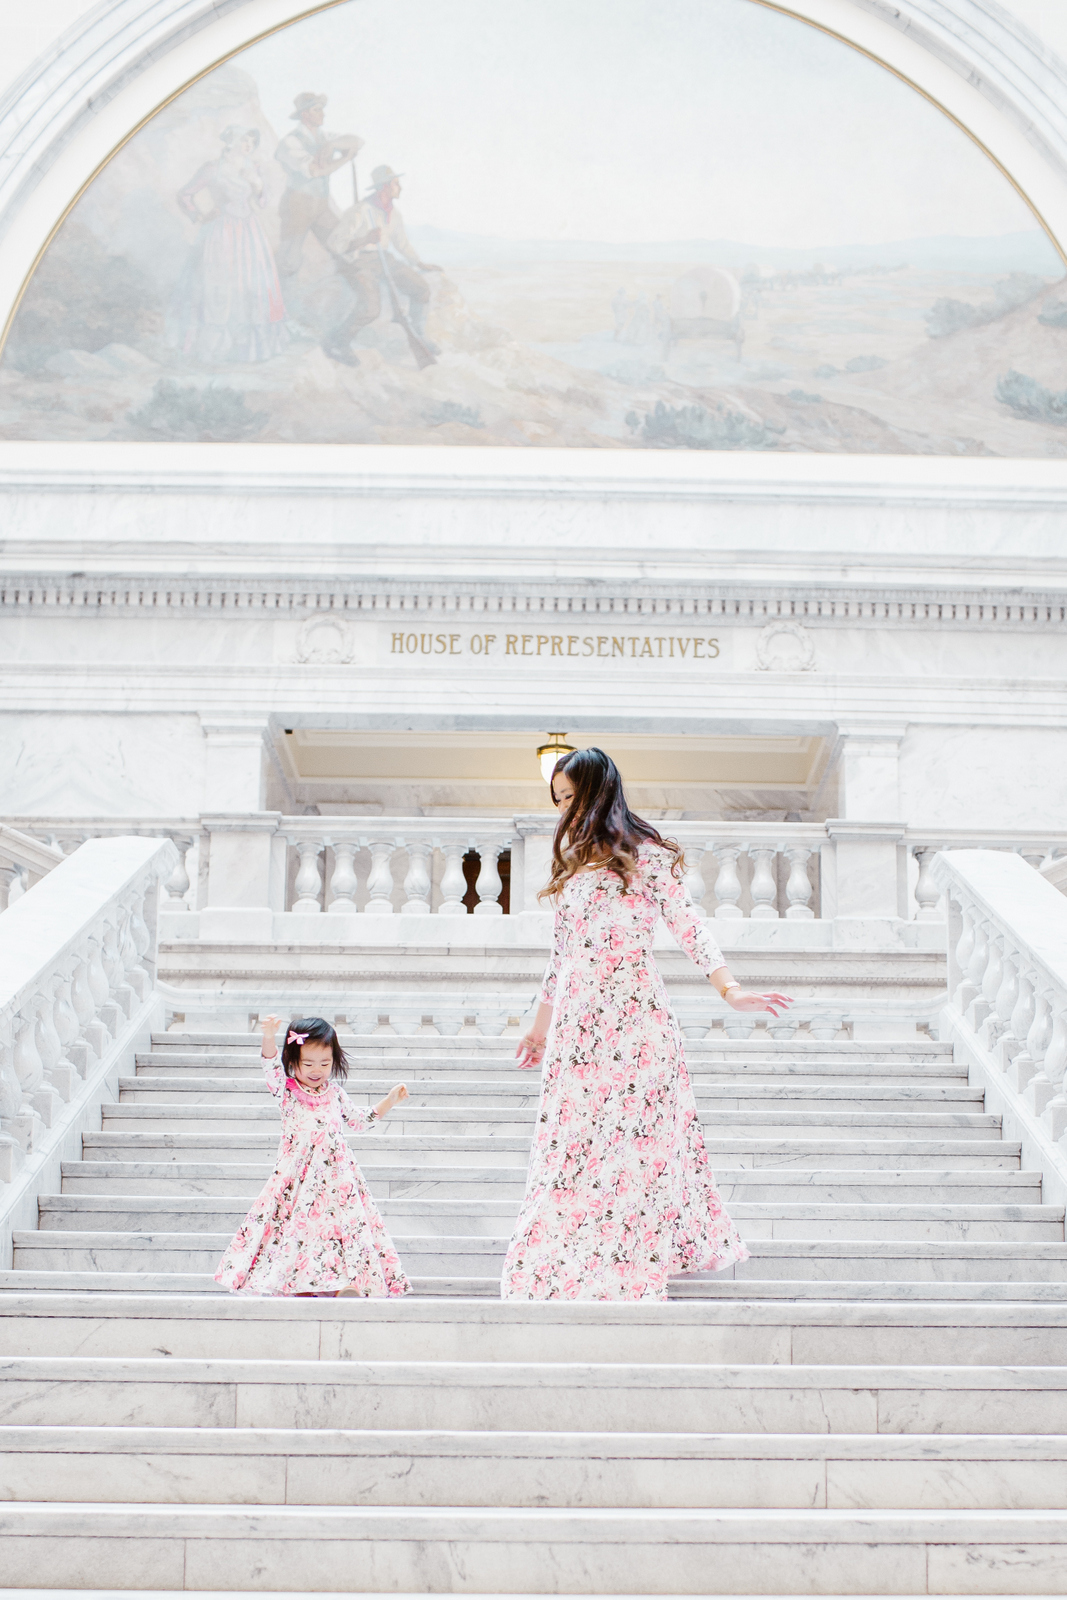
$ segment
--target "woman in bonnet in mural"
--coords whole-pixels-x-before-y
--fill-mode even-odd
[[[184,213],[200,230],[175,295],[172,342],[186,356],[206,364],[265,361],[284,349],[288,341],[284,304],[273,252],[254,208],[266,204],[263,176],[254,157],[260,138],[258,129],[228,126],[221,135],[223,149],[218,159],[204,164],[176,196]],[[208,201],[206,210],[197,200],[204,195]]]

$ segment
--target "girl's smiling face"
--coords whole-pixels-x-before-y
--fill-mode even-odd
[[[301,1087],[313,1092],[322,1090],[331,1077],[333,1066],[333,1052],[331,1046],[323,1041],[307,1041],[301,1046],[299,1060],[293,1075]]]

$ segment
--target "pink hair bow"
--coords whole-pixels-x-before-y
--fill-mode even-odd
[[[290,1029],[287,1039],[287,1044],[297,1043],[302,1046],[308,1037],[308,1033],[299,1033]]]

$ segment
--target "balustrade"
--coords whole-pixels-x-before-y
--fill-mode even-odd
[[[1017,852],[966,850],[941,853],[931,867],[931,883],[947,896],[949,911],[949,989],[948,1022],[967,1048],[1030,1118],[1034,1119],[1059,1150],[1061,1176],[1067,1185],[1067,1100],[1063,1084],[1067,1063],[1067,901]]]
[[[155,1002],[154,928],[158,885],[173,874],[177,851],[167,842],[126,838],[90,841],[37,883],[0,919],[0,1178],[12,1179],[26,1152],[34,1150],[84,1080],[92,1075],[133,1020]]]

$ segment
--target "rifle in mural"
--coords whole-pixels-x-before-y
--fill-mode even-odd
[[[383,277],[387,287],[392,308],[393,318],[403,328],[411,350],[420,369],[436,363],[436,357],[425,341],[415,329],[408,315],[403,309],[385,252],[379,244],[378,254],[381,265]]]

